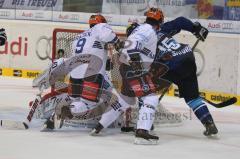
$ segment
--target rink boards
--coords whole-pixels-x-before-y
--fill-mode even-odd
[[[43,69],[47,67],[51,60],[51,55],[52,33],[55,28],[60,28],[85,29],[89,27],[85,24],[69,23],[46,22],[7,20],[0,20],[2,25],[6,30],[8,37],[8,43],[4,46],[0,47],[0,76],[10,76],[26,78],[35,78]],[[210,33],[205,43],[200,42],[197,47],[199,52],[196,56],[197,63],[199,68],[203,68],[203,70],[200,74],[199,79],[200,90],[204,90],[202,94],[208,99],[216,102],[235,96],[239,98],[240,92],[240,70],[240,62],[239,64],[240,56],[240,36],[237,34],[230,34]],[[186,43],[192,46],[197,39],[191,34],[183,32],[176,37],[179,42]],[[124,33],[125,27],[113,26],[114,30],[119,33]],[[172,89],[169,94],[172,96],[178,92]],[[33,29],[35,33],[31,33]],[[239,101],[237,105],[240,105]]]

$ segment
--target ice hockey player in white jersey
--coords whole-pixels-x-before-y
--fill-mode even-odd
[[[137,99],[136,97],[142,97],[143,105],[139,112],[139,116],[137,124],[136,137],[135,143],[139,144],[139,142],[148,144],[148,142],[156,143],[159,137],[149,134],[154,118],[155,108],[158,104],[158,98],[156,94],[150,92],[153,92],[152,82],[149,73],[143,74],[142,70],[146,70],[147,73],[150,68],[150,66],[154,59],[156,53],[157,43],[157,36],[156,32],[159,28],[162,21],[163,14],[157,9],[150,9],[147,13],[147,17],[145,23],[136,28],[131,35],[127,39],[132,44],[129,46],[124,48],[121,53],[122,54],[120,58],[122,63],[127,63],[121,66],[120,70],[123,80],[123,84],[121,92],[121,97],[129,104],[127,106],[134,105]],[[102,121],[114,121],[118,116],[109,115],[103,114],[102,118],[99,123],[99,126],[95,128],[95,133],[99,133],[102,127],[106,127],[112,122],[108,122],[108,125],[102,125],[103,123]],[[123,107],[116,107],[111,110],[113,115],[113,112],[119,112]],[[139,85],[138,89],[132,88]],[[163,71],[167,71],[167,68],[162,67],[166,70]],[[125,58],[121,58],[122,57],[127,57]],[[169,84],[168,82],[165,83]]]
[[[103,65],[97,66],[98,61],[91,59],[89,63],[84,64],[77,67],[70,72],[70,84],[68,92],[70,96],[71,102],[69,106],[67,102],[60,104],[56,107],[56,115],[63,120],[66,119],[70,119],[81,114],[81,117],[97,106],[99,102],[104,102],[101,95],[103,95],[102,90],[112,91],[112,85],[108,78],[106,74],[106,64],[108,57],[107,51],[105,47],[110,43],[115,46],[116,50],[119,48],[120,42],[118,38],[111,28],[107,23],[106,19],[101,15],[92,15],[89,20],[90,28],[79,35],[73,43],[74,52],[72,56],[78,55],[91,54],[97,56],[100,60]],[[45,126],[47,128],[53,128],[53,118],[51,117],[46,121]],[[121,101],[118,96],[110,105],[121,105]],[[108,100],[108,96],[106,96],[105,100]],[[88,75],[90,72],[91,76]],[[105,101],[106,102],[110,101]]]

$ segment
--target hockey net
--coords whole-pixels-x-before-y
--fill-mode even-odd
[[[79,34],[83,32],[83,30],[66,29],[56,28],[58,29],[54,29],[53,34],[52,55],[52,60],[55,60],[61,57],[66,58],[70,57],[74,51],[72,47],[72,45],[73,41],[77,38]],[[111,59],[113,65],[111,70],[108,74],[113,84],[116,89],[120,89],[122,84],[122,81],[121,76],[119,73],[119,57],[117,52],[113,47],[109,46],[108,49],[108,55]],[[182,122],[181,118],[178,117],[178,114],[174,113],[173,113],[169,111],[159,103],[158,109],[156,114],[158,115],[155,121],[155,125],[167,124],[174,125],[178,124]],[[59,82],[61,83],[52,87],[52,91],[61,89],[65,87],[69,83],[65,82],[63,83]],[[121,33],[117,33],[117,35],[121,40],[125,40],[126,39],[126,35]],[[132,116],[136,117],[137,115],[138,103],[136,106],[132,108],[134,115]],[[135,119],[134,123],[137,120]]]

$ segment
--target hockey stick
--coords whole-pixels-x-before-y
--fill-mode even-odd
[[[7,129],[28,129],[29,127],[29,125],[36,110],[36,109],[39,105],[41,101],[41,95],[43,91],[44,86],[43,86],[39,89],[40,91],[37,95],[37,96],[33,102],[32,103],[31,109],[30,110],[25,120],[26,121],[22,121],[6,120],[1,120],[0,122],[0,126]]]
[[[217,108],[222,108],[236,103],[237,102],[237,98],[235,97],[233,97],[225,101],[218,103],[214,103],[204,98],[203,99],[204,101]],[[192,49],[193,51],[195,49],[200,40],[201,39],[198,39],[193,46]]]
[[[233,97],[225,101],[218,103],[214,103],[204,98],[203,99],[204,101],[217,108],[221,108],[226,107],[230,105],[235,104],[237,102],[237,98],[235,97]]]
[[[194,44],[192,48],[192,51],[194,51],[200,40],[201,39],[197,39],[197,40]]]
[[[218,103],[214,103],[204,98],[203,99],[204,101],[217,108],[222,108],[236,103],[237,102],[237,98],[235,97],[233,97],[225,101]],[[192,50],[194,50],[198,44],[200,40],[199,38],[195,43],[192,48]]]
[[[1,126],[2,127],[8,129],[27,129],[29,128],[28,124],[29,125],[32,119],[34,113],[36,109],[40,103],[41,98],[39,97],[41,96],[37,96],[37,97],[34,101],[25,121],[21,122],[23,121],[6,120],[1,120],[0,124]]]
[[[22,121],[6,120],[0,120],[0,126],[7,129],[28,129],[29,127],[29,125],[38,106],[43,102],[48,99],[52,97],[60,94],[63,93],[67,92],[67,89],[65,88],[63,88],[56,91],[52,92],[51,92],[47,94],[42,97],[41,98],[42,90],[40,92],[37,96],[34,101],[31,102],[31,108],[25,120],[26,121]]]
[[[225,101],[218,103],[214,103],[204,98],[202,98],[204,101],[217,108],[221,108],[226,107],[230,105],[235,104],[237,102],[237,98],[235,97],[233,97]],[[164,95],[167,93],[168,89],[167,87],[163,92],[159,98],[159,102],[160,102]],[[193,46],[192,49],[194,51],[200,40],[201,39],[197,39],[197,40]]]

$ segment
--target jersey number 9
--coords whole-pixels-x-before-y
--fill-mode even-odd
[[[82,38],[78,40],[76,47],[76,51],[75,51],[78,55],[78,53],[82,53],[84,45],[85,45],[86,41],[86,39],[84,38]]]

